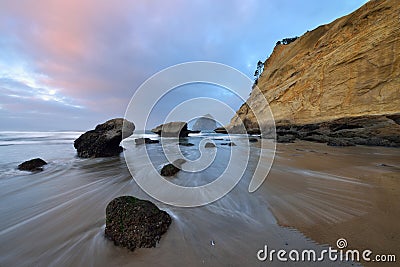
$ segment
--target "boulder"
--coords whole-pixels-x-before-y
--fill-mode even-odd
[[[169,163],[171,164],[165,164],[161,170],[160,174],[163,176],[170,177],[168,176],[173,176],[180,171],[180,168],[179,168],[173,164]]]
[[[39,171],[43,171],[43,166],[47,164],[43,159],[39,158],[35,158],[24,162],[18,165],[18,169],[22,171],[29,171],[34,172]]]
[[[107,206],[106,211],[106,220],[105,235],[108,239],[113,241],[116,246],[126,247],[132,251],[137,248],[148,248],[155,247],[161,237],[167,230],[171,222],[171,218],[168,213],[159,209],[152,202],[136,198],[132,196],[122,196],[112,200]]]
[[[170,123],[162,124],[151,130],[153,132],[163,137],[177,137],[175,138],[182,137],[186,137],[191,133],[198,133],[198,131],[191,131],[187,129],[187,123],[185,122],[168,122]]]
[[[163,176],[167,176],[165,177],[173,176],[181,170],[181,166],[187,161],[184,159],[178,159],[173,162],[165,165],[164,165],[160,173]]]
[[[135,138],[135,143],[136,145],[147,144],[159,143],[159,140],[153,140],[149,138],[137,138],[136,140]]]
[[[229,142],[227,143],[221,143],[221,145],[234,146],[235,146],[237,145],[233,142]]]
[[[134,124],[131,122],[121,118],[117,118],[108,121],[102,124],[97,125],[95,129],[82,134],[79,138],[74,141],[74,146],[77,150],[78,156],[83,158],[100,157],[107,157],[119,155],[124,149],[119,145],[123,138],[129,137],[133,132],[135,128]]]
[[[217,146],[213,143],[209,142],[208,142],[205,144],[205,148],[212,148]]]

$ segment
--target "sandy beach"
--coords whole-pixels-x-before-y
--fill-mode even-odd
[[[70,143],[72,137],[69,133],[64,136],[46,137],[25,144],[2,146],[2,152],[10,156],[2,161],[3,169],[10,167],[9,173],[2,173],[0,196],[0,210],[2,218],[0,225],[0,266],[51,265],[69,266],[74,265],[113,266],[179,266],[183,265],[200,266],[292,266],[350,266],[357,263],[347,262],[277,262],[262,262],[257,259],[257,252],[266,245],[271,249],[299,250],[312,249],[318,252],[329,247],[336,248],[336,239],[345,237],[350,249],[370,249],[376,254],[399,254],[399,230],[396,220],[399,216],[399,150],[391,148],[371,147],[330,147],[324,144],[301,142],[277,145],[276,156],[268,177],[256,192],[249,194],[248,187],[252,172],[248,171],[234,189],[221,199],[206,206],[194,208],[178,208],[156,201],[141,190],[127,169],[124,157],[92,159],[77,159]],[[157,206],[171,215],[172,223],[167,233],[163,235],[157,247],[152,249],[138,249],[133,252],[116,246],[104,236],[106,206],[114,197],[130,195],[153,201]],[[222,170],[231,148],[220,145],[225,137],[219,136],[216,150],[222,154],[206,171],[192,174],[182,171],[170,181],[182,184],[204,183]],[[47,156],[49,163],[41,173],[30,174],[13,170],[27,148]],[[144,165],[140,157],[133,157],[137,176],[148,174],[151,166]],[[156,165],[164,163],[166,159],[159,157],[161,147],[158,143],[148,147]],[[258,162],[259,146],[259,142],[250,144],[253,148],[249,163],[251,167]],[[244,136],[238,136],[232,149],[232,153],[242,154]],[[198,151],[196,146],[184,147],[183,152],[190,157],[196,157]],[[133,139],[126,144],[133,154],[142,155],[144,146],[129,146]],[[203,137],[189,137],[191,143],[198,144]],[[362,261],[361,265],[372,265]],[[386,262],[385,266],[396,266]],[[171,146],[177,142],[171,139]]]

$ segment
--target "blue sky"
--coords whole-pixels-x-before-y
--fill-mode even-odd
[[[232,66],[252,78],[258,59],[264,61],[270,54],[277,40],[287,37],[300,36],[307,31],[332,21],[355,10],[367,1],[363,0],[313,1],[309,0],[221,1],[180,0],[160,1],[145,0],[141,1],[52,1],[48,0],[16,1],[0,1],[0,130],[86,130],[110,118],[123,116],[128,103],[135,90],[153,74],[175,64],[191,61],[214,61]],[[211,96],[238,107],[237,99],[230,99],[222,92],[219,97],[218,91],[210,91]],[[169,101],[180,101],[180,93],[173,97],[168,97]],[[160,108],[160,112],[175,103],[169,102]],[[204,86],[203,93],[216,88]]]

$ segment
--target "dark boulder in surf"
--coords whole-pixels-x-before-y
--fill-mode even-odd
[[[209,142],[208,142],[205,144],[205,148],[213,148],[217,146],[213,143]]]
[[[180,144],[178,145],[183,146],[194,146],[194,144],[186,141],[182,141],[178,143]]]
[[[180,171],[180,168],[179,168],[172,164],[166,164],[166,166],[165,164],[161,170],[160,174],[163,176],[164,176],[168,177],[173,176]]]
[[[39,158],[35,158],[24,162],[18,165],[18,169],[22,171],[30,171],[32,172],[43,171],[43,166],[47,164],[43,159]]]
[[[234,146],[235,146],[237,145],[233,142],[229,142],[227,143],[221,143],[221,145]]]
[[[74,146],[77,150],[78,156],[83,158],[100,157],[107,157],[119,155],[124,149],[119,145],[123,138],[129,137],[133,132],[136,126],[131,122],[122,118],[116,118],[108,121],[102,124],[97,125],[95,129],[87,132],[83,134],[74,142]]]
[[[116,246],[126,247],[132,251],[138,248],[148,248],[155,247],[171,223],[171,218],[168,213],[159,209],[156,205],[149,201],[136,198],[132,196],[122,196],[112,200],[108,205],[106,209],[106,220],[105,235],[108,239],[113,241]]]

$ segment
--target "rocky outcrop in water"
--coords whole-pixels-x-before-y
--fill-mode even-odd
[[[297,139],[325,143],[332,146],[370,145],[379,146],[400,147],[400,114],[394,114],[389,116],[378,115],[376,116],[363,116],[337,119],[327,122],[311,124],[295,125],[277,126],[277,142],[291,142]]]
[[[212,131],[217,128],[217,123],[211,114],[207,114],[197,119],[192,128],[195,131]]]
[[[186,122],[171,122],[163,124],[162,124],[151,130],[152,132],[157,134],[163,137],[177,137],[175,138],[182,137],[186,137],[191,133],[198,133],[198,131],[194,131],[188,130]]]
[[[35,158],[24,162],[18,165],[18,170],[25,171],[37,172],[38,171],[43,171],[43,166],[47,164],[43,159],[39,158]]]
[[[214,128],[214,132],[222,134],[227,134],[228,133],[225,127],[219,127],[215,129]]]
[[[97,125],[95,129],[82,134],[79,138],[75,140],[74,145],[77,151],[78,156],[83,158],[98,157],[107,157],[119,155],[124,149],[119,145],[123,137],[125,138],[133,134],[135,127],[133,123],[121,118],[117,118],[108,121],[102,124]]]
[[[217,146],[213,143],[209,142],[208,142],[205,144],[205,148],[213,148]]]
[[[108,205],[106,209],[106,221],[105,236],[109,239],[113,241],[115,245],[125,247],[133,251],[135,248],[148,248],[155,247],[161,237],[167,230],[171,222],[171,218],[168,213],[159,209],[152,202],[145,200],[141,200],[132,196],[122,196],[112,200]]]
[[[167,177],[173,176],[181,170],[181,166],[187,161],[184,159],[178,159],[171,163],[164,165],[160,172],[161,175]]]
[[[342,123],[336,120],[352,121],[357,120],[358,130],[334,131],[324,132],[327,137],[344,138],[353,138],[352,142],[363,144],[384,145],[395,145],[400,132],[397,121],[390,118],[400,113],[400,31],[399,22],[400,6],[397,0],[383,0],[381,1],[370,1],[355,12],[306,33],[301,37],[286,45],[277,45],[271,55],[264,64],[264,70],[258,81],[258,87],[269,103],[276,122],[278,134],[288,128],[299,129],[301,132],[293,131],[296,137],[308,134],[307,139],[326,141],[324,135],[314,135],[314,129],[306,133],[310,125],[317,125],[324,130],[328,124]],[[249,106],[254,107],[257,114],[263,114],[264,106],[257,90],[253,90],[248,100],[238,111],[228,127],[230,131],[243,121],[247,129],[257,129],[258,125],[254,115]],[[371,116],[384,116],[379,119],[370,121]],[[386,123],[381,122],[383,118],[388,118]],[[371,123],[377,123],[374,127]]]

